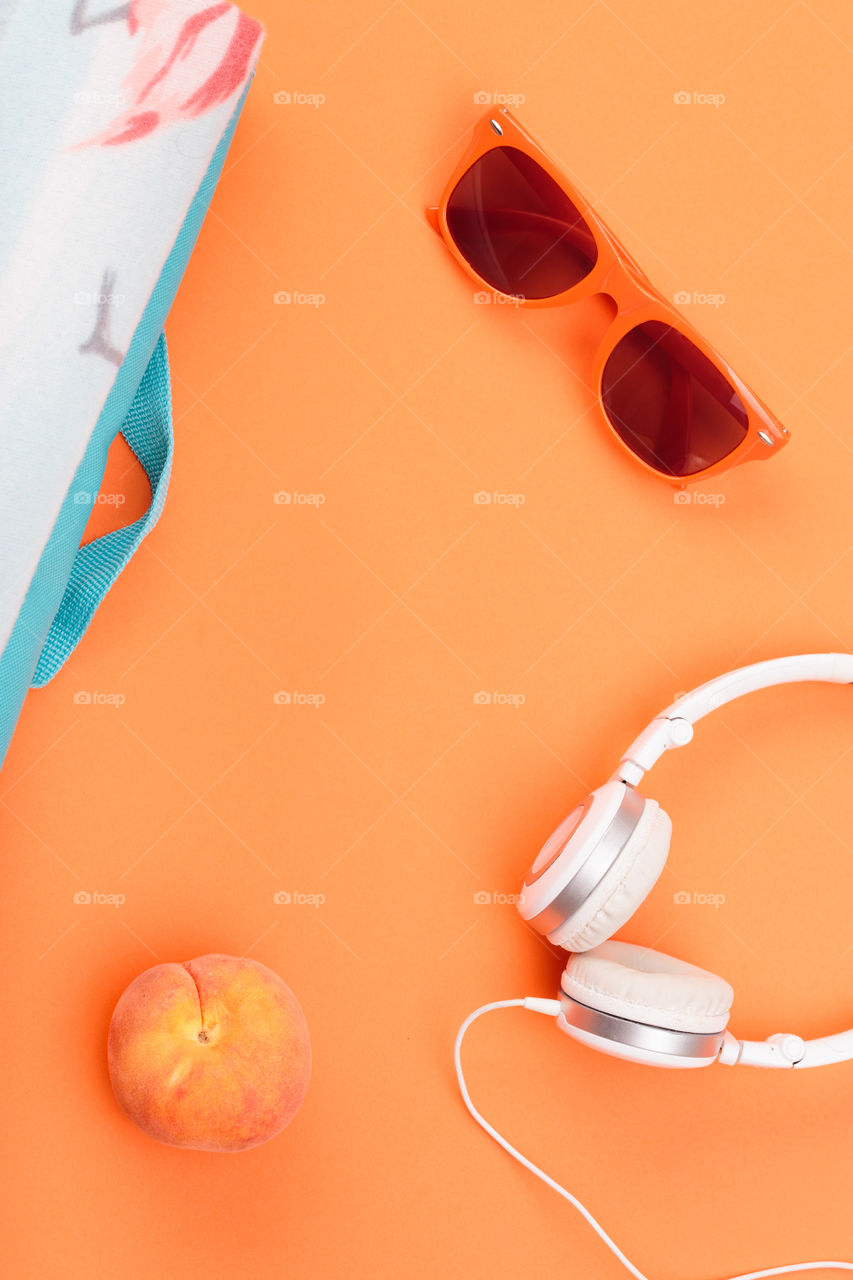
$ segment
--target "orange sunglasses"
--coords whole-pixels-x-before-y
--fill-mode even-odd
[[[647,470],[680,488],[745,461],[773,456],[788,440],[789,433],[720,356],[651,283],[607,226],[508,110],[487,114],[476,128],[470,150],[455,169],[438,206],[427,214],[458,262],[483,285],[523,307],[559,306],[600,292],[612,296],[618,309],[595,357],[593,373],[603,414],[619,443]]]

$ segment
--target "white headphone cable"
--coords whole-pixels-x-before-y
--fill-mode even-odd
[[[510,1155],[567,1201],[577,1210],[617,1259],[636,1280],[651,1280],[631,1262],[583,1203],[522,1154],[485,1119],[473,1104],[465,1080],[461,1063],[461,1045],[471,1023],[489,1011],[517,1006],[554,1017],[560,1012],[560,1003],[556,1000],[528,997],[493,1002],[483,1005],[467,1016],[459,1028],[454,1047],[454,1060],[458,1084],[465,1105],[476,1122]],[[820,1270],[837,1270],[853,1272],[853,1262],[837,1261],[811,1261],[784,1265],[731,1276],[726,1280],[760,1280],[779,1275]]]

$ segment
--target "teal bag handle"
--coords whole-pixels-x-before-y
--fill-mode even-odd
[[[98,538],[77,550],[69,580],[59,607],[50,627],[32,679],[32,687],[42,687],[60,670],[83,636],[100,604],[145,537],[158,521],[164,505],[171,469],[173,450],[173,430],[168,359],[165,334],[161,333],[120,432],[147,474],[152,494],[151,503],[146,513],[133,523]]]

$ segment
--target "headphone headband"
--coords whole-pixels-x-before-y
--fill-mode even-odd
[[[740,668],[712,680],[679,698],[657,716],[638,736],[624,754],[612,778],[635,786],[666,750],[688,744],[693,736],[693,725],[706,715],[720,707],[751,692],[778,685],[799,682],[825,682],[853,684],[853,654],[819,653],[780,657]]]

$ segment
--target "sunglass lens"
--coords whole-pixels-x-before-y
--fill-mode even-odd
[[[518,297],[536,299],[553,297],[574,287],[592,270],[598,256],[595,239],[587,223],[558,183],[533,159],[515,147],[503,146],[490,149],[467,170],[452,192],[447,205],[447,225],[457,247],[474,271],[497,291]]]
[[[647,321],[634,327],[620,339],[607,359],[602,376],[601,395],[607,417],[619,437],[642,461],[662,474],[685,478],[711,467],[732,453],[743,442],[748,430],[748,415],[740,396],[721,371],[679,329],[659,321]]]

